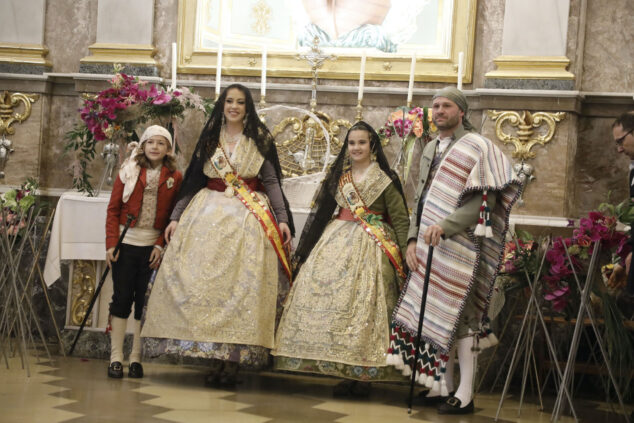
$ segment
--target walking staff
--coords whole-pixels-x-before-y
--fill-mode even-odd
[[[416,366],[419,356],[420,343],[421,339],[425,309],[430,276],[431,272],[431,266],[434,248],[431,244],[430,244],[427,260],[425,276],[422,296],[417,335],[415,346],[415,352],[411,368],[412,372],[408,402],[408,414],[411,414],[412,408],[413,394],[416,377]]]

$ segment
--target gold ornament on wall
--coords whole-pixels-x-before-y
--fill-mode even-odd
[[[0,135],[11,135],[15,134],[15,128],[10,126],[16,122],[20,123],[26,120],[31,115],[32,105],[39,98],[38,94],[8,93],[8,91],[4,91],[0,96]],[[23,110],[20,114],[15,110],[21,105],[25,108]]]
[[[38,94],[11,93],[5,91],[0,94],[0,180],[5,176],[4,170],[10,153],[14,151],[12,147],[12,141],[5,136],[15,134],[15,128],[11,126],[15,123],[22,123],[31,116],[32,104],[39,98]],[[21,105],[23,109],[21,113],[17,111]]]
[[[73,268],[71,280],[71,300],[70,325],[80,326],[82,322],[93,295],[96,284],[96,266],[94,261],[76,260],[73,264]],[[92,323],[92,316],[87,320],[86,324],[90,326]]]
[[[556,124],[566,117],[566,112],[536,112],[524,111],[520,112],[514,111],[502,111],[488,110],[487,114],[492,120],[496,121],[496,135],[499,140],[506,144],[511,143],[515,146],[515,150],[512,154],[513,157],[523,161],[536,157],[535,153],[531,151],[532,147],[538,144],[544,145],[552,140],[556,130]],[[505,132],[503,127],[505,124],[513,127],[517,127],[516,135],[510,134]],[[545,131],[536,131],[545,124]]]
[[[528,183],[535,179],[533,166],[525,162],[535,157],[536,153],[530,150],[536,145],[544,145],[553,139],[558,122],[565,118],[566,112],[555,112],[503,111],[487,110],[487,116],[496,122],[496,137],[505,144],[511,143],[515,146],[515,150],[511,155],[521,161],[514,164],[513,168],[524,187],[522,194],[518,200],[518,206],[524,206],[523,194],[526,190]],[[514,135],[504,131],[504,125],[509,125],[517,128]]]

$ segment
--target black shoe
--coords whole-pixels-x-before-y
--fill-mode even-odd
[[[116,361],[109,364],[107,375],[108,373],[108,377],[113,378],[122,378],[123,376],[123,370],[122,363],[118,361]]]
[[[132,362],[129,366],[129,370],[128,375],[129,378],[143,378],[143,368],[141,364],[141,363],[136,362]]]
[[[354,386],[355,382],[355,381],[346,379],[340,382],[336,385],[334,386],[333,391],[333,397],[347,397],[351,396],[352,387]]]
[[[456,415],[463,414],[470,414],[474,413],[474,404],[472,399],[465,407],[461,407],[461,401],[457,398],[453,396],[450,396],[445,403],[441,404],[438,408],[438,414],[452,414]]]
[[[421,406],[436,406],[447,401],[455,393],[451,392],[448,396],[433,396],[431,397],[427,396],[429,392],[428,390],[424,390],[419,393],[419,395],[413,397],[412,401],[412,405]]]
[[[371,383],[367,382],[363,382],[354,380],[345,380],[337,384],[333,389],[333,396],[336,397],[366,398],[370,395],[371,389]]]

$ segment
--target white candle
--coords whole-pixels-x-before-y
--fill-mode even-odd
[[[173,91],[176,87],[177,69],[177,47],[176,43],[172,43],[172,75],[171,88]]]
[[[216,79],[215,92],[217,98],[220,94],[221,72],[222,64],[222,60],[223,48],[222,43],[220,43],[218,49],[217,56],[216,75]]]
[[[267,65],[267,49],[266,45],[264,45],[262,53],[262,59],[261,80],[261,97],[264,97],[266,94],[266,87]]]
[[[358,101],[361,101],[363,97],[364,84],[364,80],[366,63],[366,51],[364,48],[361,59],[360,75],[359,84],[358,97]]]
[[[462,90],[463,66],[464,68],[464,54],[463,52],[459,52],[458,59],[458,73],[457,86],[458,90]]]
[[[414,77],[416,61],[416,54],[415,50],[412,54],[411,65],[410,67],[409,82],[407,100],[407,105],[411,104],[413,95]]]

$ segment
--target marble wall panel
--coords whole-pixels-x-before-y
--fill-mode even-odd
[[[45,0],[4,0],[1,5],[2,9],[2,13],[0,13],[0,42],[24,44],[42,44],[44,36],[44,22]]]
[[[581,38],[586,37],[583,31],[585,28],[580,27],[581,22],[582,8],[581,0],[570,0],[570,7],[568,19],[568,32],[566,40],[566,51],[565,55],[571,62],[567,69],[569,71],[575,75],[575,87],[578,88],[581,84],[581,77],[583,65],[582,60],[583,55],[579,47],[582,43]]]
[[[584,214],[597,208],[600,203],[607,201],[608,192],[611,192],[611,202],[618,203],[628,197],[628,184],[627,184],[630,160],[624,155],[617,152],[613,139],[611,127],[615,118],[602,118],[582,117],[579,122],[578,150],[575,159],[576,166],[574,175],[576,183],[574,187],[576,192],[579,214]]]
[[[46,0],[45,44],[49,49],[48,59],[53,63],[52,71],[56,73],[72,73],[78,71],[81,58],[89,55],[88,46],[95,43],[97,22],[97,1],[51,0]]]
[[[154,29],[153,44],[157,51],[154,57],[157,63],[159,70],[159,75],[164,78],[171,78],[171,65],[172,61],[171,52],[171,44],[177,41],[178,13],[178,0],[155,0],[154,19]],[[186,79],[190,79],[188,74]]]
[[[504,15],[504,36],[502,46],[502,55],[539,56],[561,56],[565,54],[568,29],[569,0],[535,0],[528,2],[521,0],[507,0]]]
[[[490,1],[479,1],[478,6],[476,22],[476,30],[473,84],[470,84],[474,87],[480,87],[484,86],[484,74],[495,69],[495,65],[492,60],[501,55],[501,50],[503,38],[503,28],[505,8],[505,0],[492,0]]]
[[[605,2],[599,1],[588,1],[583,70],[581,89],[585,91],[608,92],[634,92],[634,50],[632,46],[634,39],[633,25],[634,21],[634,3],[630,0],[612,0],[607,8]]]
[[[68,154],[64,154],[65,134],[72,129],[75,124],[79,122],[79,116],[78,111],[81,101],[80,96],[52,96],[50,99],[50,105],[49,118],[43,124],[42,131],[43,135],[42,140],[42,162],[40,172],[40,177],[41,185],[48,188],[58,188],[69,189],[72,185],[72,175],[68,169],[74,158]]]
[[[125,0],[98,0],[97,43],[137,44],[151,45],[153,37],[153,12],[154,0],[137,0],[133,1]]]

